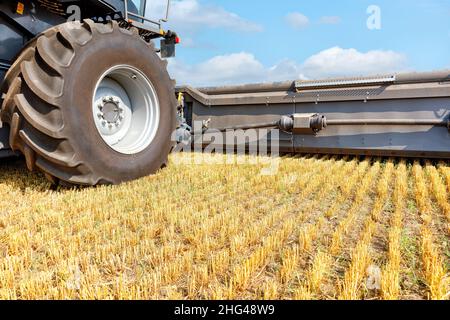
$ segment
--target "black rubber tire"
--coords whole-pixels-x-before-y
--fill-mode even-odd
[[[7,74],[2,88],[6,94],[2,104],[1,119],[10,126],[10,144],[12,149],[23,152],[29,170],[41,169],[50,181],[67,185],[83,185],[116,184],[149,175],[154,173],[167,163],[168,155],[174,144],[171,140],[172,133],[176,128],[176,101],[174,91],[174,82],[170,78],[167,71],[167,62],[159,58],[152,43],[148,43],[141,39],[136,32],[120,28],[114,20],[104,24],[95,23],[89,19],[82,22],[70,22],[49,29],[27,45]],[[96,84],[102,74],[111,67],[122,64],[130,65],[145,74],[154,86],[160,105],[160,123],[156,136],[150,145],[140,153],[127,155],[115,151],[107,145],[101,137],[94,123],[91,106]]]

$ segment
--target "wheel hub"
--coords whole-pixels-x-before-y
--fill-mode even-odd
[[[103,97],[102,102],[98,105],[99,111],[98,116],[104,125],[114,125],[118,128],[120,126],[124,117],[123,118],[124,109],[120,107],[120,100],[118,97],[114,97],[110,96],[111,97]]]
[[[107,70],[100,78],[97,84],[94,92],[92,108],[95,124],[102,138],[110,147],[119,152],[125,154],[135,154],[142,151],[153,141],[159,126],[160,114],[158,97],[152,84],[144,74],[138,70],[132,67],[124,65],[119,65]]]
[[[127,104],[117,95],[103,95],[95,101],[97,108],[97,116],[95,120],[97,126],[102,134],[106,136],[111,136],[116,135],[113,142],[118,143],[123,137],[123,135],[117,135],[126,125],[126,124],[130,122],[125,119],[130,117],[130,112],[127,112],[128,108]]]

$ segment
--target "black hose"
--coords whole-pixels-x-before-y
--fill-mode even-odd
[[[332,126],[361,125],[416,125],[431,126],[450,127],[450,120],[434,119],[339,119],[329,120],[322,116],[316,118],[321,121],[319,131],[323,129],[327,126]],[[225,132],[235,130],[243,130],[269,128],[279,128],[286,132],[291,132],[294,124],[292,116],[286,116],[277,121],[264,123],[235,126],[224,128],[211,128],[205,129],[203,133],[208,130],[220,132]]]
[[[262,123],[258,124],[253,124],[238,126],[229,127],[225,128],[211,128],[210,130],[218,131],[220,132],[224,132],[234,130],[244,130],[255,129],[270,128],[274,128],[279,126],[279,121],[275,121],[275,122]]]

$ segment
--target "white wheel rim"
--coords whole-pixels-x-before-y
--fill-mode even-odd
[[[123,154],[136,154],[144,150],[151,144],[155,137],[159,127],[160,113],[159,101],[154,88],[149,79],[141,72],[136,68],[126,65],[118,65],[107,70],[100,78],[95,87],[92,105],[93,116],[96,127],[102,138],[113,150]]]

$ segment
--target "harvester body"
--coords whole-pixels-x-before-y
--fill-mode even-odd
[[[46,0],[35,1],[27,0],[19,1],[0,1],[0,45],[2,50],[0,52],[0,80],[12,64],[18,53],[22,50],[26,43],[35,37],[40,33],[52,27],[63,23],[76,17],[81,19],[88,18],[106,18],[107,14],[123,13],[125,9],[123,1],[113,0],[101,1],[97,0],[85,1],[68,1]],[[137,9],[133,6],[131,10],[136,11]]]
[[[39,0],[37,1],[25,0],[19,1],[0,1],[0,82],[18,54],[24,47],[26,43],[35,37],[40,33],[52,27],[68,21],[87,19],[92,19],[95,21],[104,21],[113,19],[121,21],[128,21],[132,20],[133,24],[137,25],[147,32],[150,38],[157,38],[161,36],[161,23],[167,20],[170,6],[170,1],[167,2],[167,7],[166,16],[160,20],[156,21],[146,18],[146,0],[67,0]]]

